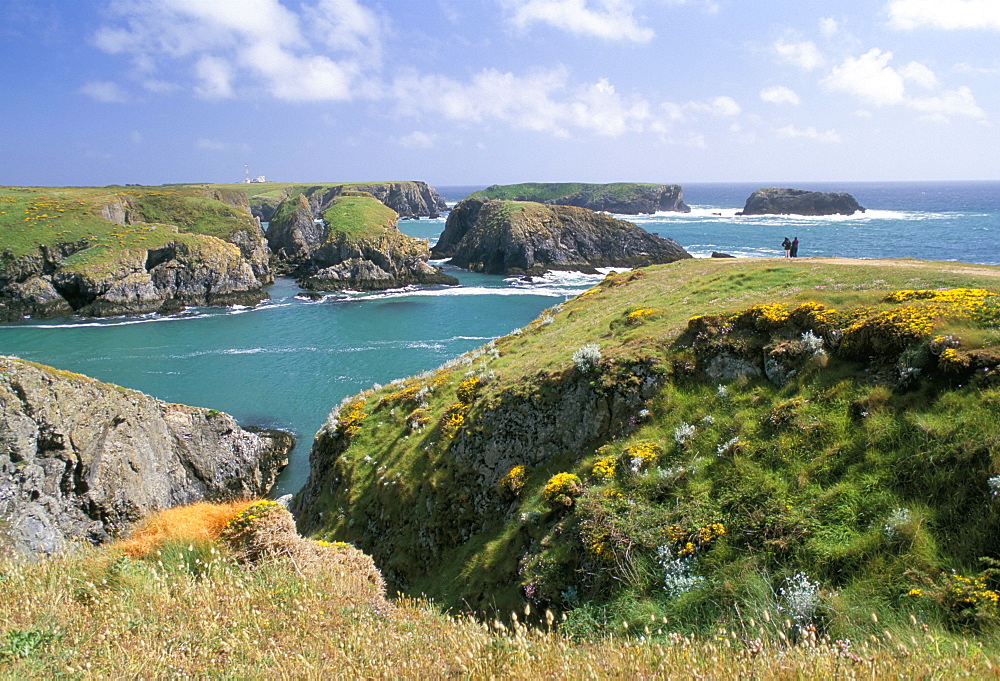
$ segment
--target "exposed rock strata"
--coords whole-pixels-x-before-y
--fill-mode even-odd
[[[49,554],[66,549],[74,539],[97,543],[117,535],[146,513],[200,500],[219,501],[264,495],[286,462],[294,439],[281,431],[258,432],[241,428],[228,414],[158,401],[144,394],[71,373],[0,356],[0,534],[8,549],[24,554]]]
[[[254,305],[267,298],[262,286],[273,282],[268,245],[259,221],[250,215],[247,197],[239,191],[209,190],[203,197],[179,194],[174,196],[183,209],[177,223],[198,218],[196,202],[205,198],[215,201],[216,216],[223,211],[230,230],[225,239],[192,232],[171,224],[158,224],[151,218],[144,194],[117,194],[95,209],[97,216],[123,228],[155,230],[161,236],[149,247],[139,246],[140,240],[121,247],[89,241],[41,245],[33,252],[16,257],[9,251],[0,255],[0,321],[14,321],[27,317],[49,317],[74,313],[95,316],[107,316],[175,311],[189,305]]]
[[[474,194],[474,198],[498,198],[519,201],[531,201],[553,205],[566,205],[619,214],[649,214],[662,211],[677,212],[691,212],[683,199],[683,188],[679,185],[658,185],[634,183],[591,184],[569,183],[527,183],[519,185],[495,185]]]
[[[536,203],[470,198],[459,203],[450,214],[444,232],[432,251],[435,258],[450,258],[451,264],[476,271],[507,274],[539,274],[551,269],[591,271],[599,267],[635,267],[672,262],[692,256],[674,241],[653,235],[631,223],[583,208],[568,206],[554,206]]]
[[[744,209],[736,215],[790,214],[812,216],[841,214],[848,215],[865,211],[849,193],[821,192],[797,189],[779,188],[765,188],[756,190],[747,200]]]
[[[428,264],[430,252],[427,241],[407,236],[398,230],[396,215],[384,208],[373,213],[375,222],[359,230],[346,231],[339,224],[327,222],[336,219],[329,213],[316,213],[304,194],[279,206],[267,232],[269,243],[275,254],[287,264],[292,272],[298,276],[300,287],[316,290],[381,290],[412,285],[458,284],[457,279]],[[357,201],[375,201],[370,195],[344,197]],[[326,208],[335,208],[338,198]]]

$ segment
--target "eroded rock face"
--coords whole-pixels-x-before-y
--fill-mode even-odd
[[[847,215],[865,211],[849,193],[820,192],[797,189],[779,188],[757,189],[747,200],[743,210],[736,215],[789,214],[813,216],[838,214]]]
[[[539,274],[552,269],[589,271],[599,267],[635,267],[672,262],[691,257],[677,242],[651,234],[631,223],[583,208],[568,206],[554,206],[537,203],[468,198],[459,203],[450,214],[444,232],[432,251],[435,258],[451,258],[451,264],[477,271],[507,274]]]
[[[265,495],[286,463],[294,440],[287,432],[244,430],[227,414],[155,400],[147,395],[79,375],[0,356],[0,538],[6,549],[28,555],[49,554],[67,549],[75,539],[97,544],[118,535],[146,513],[201,500],[220,501]]]
[[[381,223],[368,225],[357,234],[340,231],[337,225],[328,225],[303,193],[279,207],[267,231],[268,241],[274,253],[297,278],[303,288],[315,290],[382,290],[413,285],[458,284],[457,279],[428,264],[430,251],[426,241],[408,236],[399,231],[396,216],[380,207],[387,215]],[[368,195],[359,199],[374,203],[374,197]]]

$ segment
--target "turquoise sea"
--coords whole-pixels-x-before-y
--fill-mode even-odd
[[[375,294],[331,295],[318,302],[297,298],[298,289],[292,280],[282,279],[269,288],[271,300],[253,309],[191,309],[177,315],[108,320],[66,319],[0,325],[0,354],[13,355],[141,390],[160,399],[227,411],[244,424],[291,429],[300,440],[274,494],[296,491],[306,481],[310,441],[332,408],[344,397],[373,385],[436,367],[448,359],[527,324],[543,310],[596,283],[601,277],[575,274],[552,275],[528,282],[449,269],[462,283],[456,288],[411,289]],[[750,193],[762,184],[685,184],[685,199],[692,207],[692,213],[629,217],[647,230],[675,239],[697,258],[718,251],[749,257],[781,256],[781,238],[799,236],[800,255],[875,258],[907,257],[1000,265],[1000,182],[984,183],[855,183],[791,185],[802,188],[850,192],[868,210],[864,215],[848,217],[734,217]],[[400,221],[403,232],[434,241],[444,228],[444,219]],[[449,203],[480,187],[438,187]]]

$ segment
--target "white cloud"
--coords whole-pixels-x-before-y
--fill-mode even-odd
[[[849,58],[840,65],[833,68],[822,84],[832,91],[839,91],[852,95],[875,107],[902,105],[920,112],[931,120],[944,121],[954,116],[984,119],[987,114],[978,106],[970,89],[964,86],[954,90],[942,91],[933,96],[917,97],[908,95],[906,91],[907,83],[929,90],[940,88],[940,82],[931,70],[918,62],[911,62],[897,70],[890,65],[892,54],[875,48],[857,58]]]
[[[196,146],[201,149],[212,151],[221,151],[225,150],[226,146],[224,143],[216,139],[206,138],[202,138],[196,141]]]
[[[398,139],[398,143],[402,146],[409,148],[428,149],[433,147],[435,139],[434,135],[426,133],[422,131],[415,131]]]
[[[208,98],[226,98],[232,96],[233,92],[231,82],[233,75],[232,68],[227,60],[218,57],[208,56],[202,56],[195,65],[195,75],[198,80],[196,91],[199,95]]]
[[[981,119],[985,119],[986,115],[976,102],[969,88],[963,86],[955,90],[943,92],[939,96],[923,98],[915,98],[908,103],[912,108],[925,114],[928,119],[944,123],[949,117],[958,116]]]
[[[357,0],[313,0],[294,11],[278,0],[167,0],[116,0],[111,7],[121,20],[101,27],[93,36],[94,44],[106,52],[130,56],[143,83],[164,83],[158,72],[179,67],[183,74],[171,80],[188,81],[196,94],[209,98],[232,97],[238,89],[258,94],[263,91],[278,99],[295,101],[344,100],[353,98],[360,91],[359,79],[378,63],[381,50],[382,20]]]
[[[906,80],[926,89],[931,89],[938,86],[939,82],[935,74],[927,67],[917,62],[911,62],[898,71],[901,77]]]
[[[79,92],[92,98],[97,101],[107,103],[123,103],[129,100],[128,96],[122,88],[116,83],[109,81],[91,81],[84,84],[79,90]]]
[[[893,0],[888,7],[891,27],[907,31],[919,28],[929,28],[947,30],[979,29],[984,30],[1000,30],[1000,4],[995,0]]]
[[[791,139],[802,138],[814,140],[826,143],[838,143],[842,141],[840,135],[834,130],[828,130],[822,133],[812,126],[804,129],[800,129],[793,125],[789,125],[775,131],[779,137]]]
[[[783,40],[778,40],[772,46],[776,54],[784,61],[807,71],[816,69],[823,65],[825,61],[819,50],[813,42],[807,41],[791,43]]]
[[[904,98],[905,86],[903,77],[887,64],[892,58],[892,53],[873,48],[859,58],[847,58],[842,64],[833,68],[830,74],[823,81],[824,85],[831,90],[848,93],[874,106],[881,106],[901,103]]]
[[[831,37],[839,32],[839,23],[834,17],[820,18],[820,32],[826,37]]]
[[[546,24],[574,34],[609,40],[626,40],[636,42],[648,42],[656,35],[652,29],[640,25],[634,14],[635,10],[634,3],[629,0],[507,0],[507,4],[513,9],[512,23],[520,28],[527,28],[536,23]]]
[[[765,102],[776,104],[788,104],[797,106],[802,102],[796,92],[784,86],[773,86],[761,90],[759,94],[761,100]]]

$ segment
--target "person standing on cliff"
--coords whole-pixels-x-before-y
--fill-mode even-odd
[[[790,258],[791,241],[786,236],[782,242],[782,246],[784,250],[785,258]]]
[[[790,257],[797,257],[797,253],[799,244],[799,240],[797,235],[791,243],[790,248]]]

